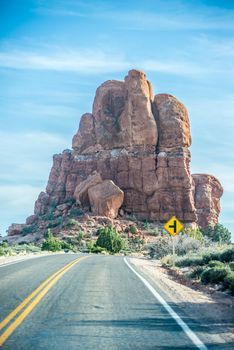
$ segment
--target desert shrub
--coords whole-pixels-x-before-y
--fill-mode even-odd
[[[201,277],[201,281],[205,284],[209,283],[216,284],[223,282],[225,278],[230,270],[226,267],[208,267],[202,272]]]
[[[43,214],[43,219],[46,221],[54,220],[55,216],[54,218],[54,214],[52,211],[48,213],[44,215]]]
[[[234,261],[234,247],[230,247],[232,248],[229,248],[225,250],[222,253],[221,251],[220,257],[220,261],[225,262],[230,262]]]
[[[5,251],[3,247],[0,246],[0,256],[4,256],[5,255]]]
[[[143,240],[140,236],[136,236],[135,238],[134,236],[131,240],[132,243],[140,245],[144,244],[144,238]]]
[[[129,228],[130,233],[135,234],[137,234],[137,229],[135,225],[131,225]]]
[[[194,278],[196,279],[200,278],[200,277],[204,270],[204,267],[202,266],[198,266],[194,268],[188,275],[190,278]]]
[[[229,267],[233,272],[234,270],[234,261],[233,261],[229,263]]]
[[[185,235],[195,240],[202,241],[203,241],[203,235],[200,229],[185,228],[182,232],[182,235]]]
[[[21,234],[22,232],[22,236],[27,236],[25,235],[30,234],[36,232],[37,228],[36,225],[28,225],[30,226],[26,226],[23,228]]]
[[[151,258],[155,258],[159,259],[165,256],[170,254],[172,251],[172,249],[168,238],[166,237],[160,237],[155,243],[149,246],[149,254]]]
[[[173,265],[173,259],[172,255],[167,255],[161,258],[161,263],[163,267],[168,267]]]
[[[179,267],[183,267],[196,266],[200,266],[204,265],[204,263],[202,257],[196,256],[190,256],[192,257],[187,257],[181,258],[176,260],[175,265]]]
[[[226,243],[231,243],[231,232],[225,227],[221,224],[217,223],[219,224],[214,225],[210,225],[205,228],[202,228],[201,231],[204,236],[206,236],[215,242]]]
[[[210,261],[215,260],[219,260],[220,258],[220,252],[210,252],[203,255],[203,260],[204,264],[208,264]]]
[[[233,272],[229,272],[225,277],[223,283],[224,290],[225,289],[229,289],[232,295],[234,295],[234,274]]]
[[[121,237],[117,231],[116,229],[111,226],[106,226],[108,227],[98,229],[98,238],[96,242],[96,247],[98,246],[104,248],[108,251],[114,253],[116,253],[125,248],[125,241]]]
[[[178,236],[172,239],[175,239],[175,251],[177,255],[185,255],[190,253],[195,252],[199,250],[202,244],[201,241],[191,237],[184,236],[182,235],[183,236]]]
[[[52,228],[62,225],[63,220],[62,217],[60,217],[53,222],[48,224],[47,227],[48,228]]]
[[[221,261],[213,260],[209,262],[208,266],[211,267],[223,268],[225,266]]]
[[[89,253],[100,253],[104,251],[106,251],[106,249],[102,247],[97,246],[95,242],[95,241],[92,240],[88,242],[87,243],[86,247]]]
[[[37,246],[32,243],[29,244],[25,243],[23,244],[15,244],[12,248],[13,251],[18,254],[22,252],[28,252],[26,253],[34,252],[32,253],[39,252],[41,250],[39,246]]]
[[[71,205],[75,203],[76,201],[74,197],[70,197],[66,199],[65,202],[66,203]]]
[[[71,218],[70,218],[67,223],[67,226],[70,227],[76,226],[78,223],[75,219]]]
[[[52,213],[54,211],[57,205],[57,204],[54,200],[53,202],[51,202],[49,207],[50,207]]]
[[[10,245],[6,242],[1,242],[0,245],[0,247],[4,248],[8,248],[9,246]]]
[[[162,233],[158,227],[156,227],[152,228],[154,227],[150,228],[148,231],[148,234],[152,236],[160,236],[158,235]]]
[[[82,209],[78,208],[72,208],[71,210],[70,208],[69,215],[69,216],[73,218],[82,216],[84,213]]]
[[[46,239],[43,241],[42,246],[42,250],[53,251],[51,252],[60,251],[61,249],[61,242],[54,237],[50,229],[48,229],[48,230],[45,236],[46,236]]]
[[[61,249],[74,251],[75,249],[74,245],[70,243],[69,243],[66,241],[63,241],[59,242],[61,246]]]

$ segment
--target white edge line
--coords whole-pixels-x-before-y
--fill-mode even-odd
[[[154,296],[162,305],[182,329],[191,340],[196,347],[201,350],[209,350],[206,346],[198,337],[189,327],[181,318],[169,305],[157,291],[153,288],[149,282],[136,271],[135,270],[129,263],[126,258],[127,257],[124,257],[124,261],[126,264],[132,271],[144,284],[150,291]]]

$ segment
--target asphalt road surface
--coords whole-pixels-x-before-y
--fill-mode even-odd
[[[22,350],[70,350],[103,349],[139,350],[204,349],[232,349],[231,344],[208,344],[206,330],[202,331],[202,325],[188,318],[174,305],[169,305],[170,310],[166,309],[169,304],[164,305],[165,295],[162,300],[157,300],[157,286],[147,285],[147,280],[142,280],[126,263],[123,257],[107,256],[80,256],[76,254],[61,254],[36,258],[5,266],[0,267],[0,341],[1,349]]]

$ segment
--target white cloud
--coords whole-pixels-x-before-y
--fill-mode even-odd
[[[47,54],[25,51],[20,51],[0,52],[0,67],[8,68],[21,69],[47,70],[58,71],[68,71],[80,73],[99,73],[111,71],[116,72],[128,69],[130,63],[119,56],[106,54],[106,53],[95,50],[83,52],[79,52],[67,49],[64,48],[62,51],[55,53]]]
[[[83,49],[77,50],[72,50],[65,48],[48,52],[31,51],[27,50],[2,50],[0,53],[0,67],[5,68],[25,70],[44,70],[66,72],[73,72],[81,74],[95,74],[113,72],[119,72],[126,71],[133,68],[142,69],[147,71],[167,73],[182,76],[193,76],[194,78],[215,73],[227,73],[231,74],[229,70],[224,66],[221,67],[216,64],[211,64],[205,68],[203,62],[196,62],[191,59],[178,57],[172,60],[155,57],[140,59],[128,58],[124,55],[117,54],[116,52],[110,53],[107,51],[98,49],[88,50]]]

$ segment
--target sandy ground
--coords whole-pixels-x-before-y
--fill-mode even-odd
[[[186,319],[191,319],[201,323],[201,319],[203,325],[207,330],[210,329],[210,337],[211,342],[220,343],[234,343],[234,297],[225,294],[221,292],[216,292],[204,286],[192,285],[192,283],[189,285],[182,284],[177,275],[168,273],[166,269],[162,268],[159,261],[152,260],[148,260],[144,258],[131,258],[130,262],[137,267],[138,271],[147,276],[149,281],[160,290],[161,290],[168,302],[181,308]]]

